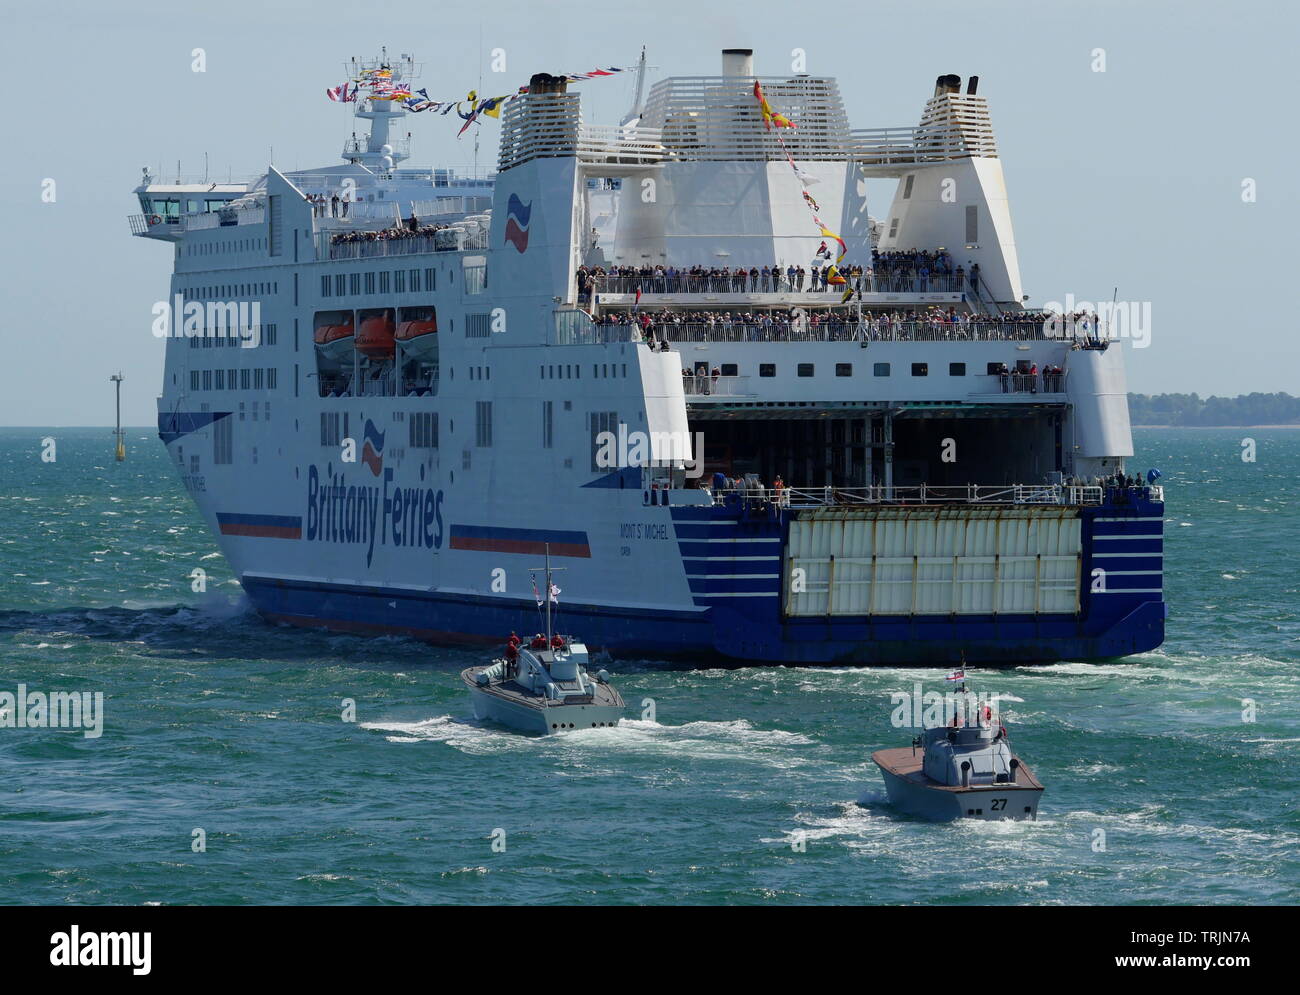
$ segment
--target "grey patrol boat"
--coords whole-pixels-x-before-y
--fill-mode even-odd
[[[475,718],[496,722],[520,731],[544,735],[569,730],[618,726],[626,705],[604,669],[593,675],[587,672],[588,650],[578,638],[553,632],[551,604],[558,590],[553,587],[547,546],[545,632],[534,635],[525,645],[512,633],[505,656],[488,665],[466,668],[460,675],[470,690]]]
[[[879,750],[871,755],[884,777],[889,802],[905,812],[924,818],[947,821],[960,818],[1036,820],[1038,806],[1044,787],[1011,750],[1005,727],[994,720],[986,708],[978,708],[973,723],[964,725],[956,714],[949,726],[925,729],[910,747]],[[964,684],[959,691],[969,694]]]

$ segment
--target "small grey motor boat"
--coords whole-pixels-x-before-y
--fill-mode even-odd
[[[927,729],[914,739],[911,748],[883,749],[871,755],[884,777],[889,802],[909,814],[936,820],[952,820],[960,818],[1034,820],[1044,787],[1010,749],[1005,726],[995,723],[986,709],[980,709],[973,724],[963,724],[955,717],[953,725]]]
[[[493,721],[524,732],[546,734],[579,729],[618,726],[626,705],[604,669],[593,675],[587,671],[588,650],[576,637],[553,633],[551,604],[559,590],[552,585],[547,549],[545,634],[537,633],[526,646],[512,634],[504,656],[488,665],[466,668],[460,675],[470,690],[476,719]]]

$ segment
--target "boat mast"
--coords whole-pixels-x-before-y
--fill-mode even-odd
[[[551,592],[552,588],[549,549],[549,543],[545,543],[544,547],[545,553],[545,592],[546,644],[550,648],[553,636],[552,631]]]

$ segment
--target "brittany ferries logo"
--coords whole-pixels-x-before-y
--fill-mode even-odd
[[[507,208],[507,218],[505,227],[504,240],[514,245],[518,252],[522,254],[527,251],[529,236],[529,226],[531,214],[531,201],[525,205],[516,194],[512,193],[509,198]]]
[[[383,463],[383,451],[385,435],[377,429],[371,420],[367,419],[365,425],[363,447],[360,459],[370,470],[374,476],[378,477],[382,473]]]

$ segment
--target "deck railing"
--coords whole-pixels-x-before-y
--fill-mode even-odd
[[[381,239],[334,242],[328,233],[322,233],[322,238],[328,239],[328,259],[333,260],[351,260],[367,258],[403,256],[445,251],[482,250],[488,247],[488,237],[486,231],[467,236],[451,229],[445,229],[430,235],[415,235]]]
[[[752,342],[905,341],[1054,341],[1041,322],[989,321],[898,321],[865,318],[861,320],[842,320],[788,324],[756,322],[683,323],[653,322],[641,335],[671,342]],[[628,341],[628,330],[639,328],[634,324],[595,324],[595,336],[609,335],[608,341]]]
[[[755,396],[748,388],[749,376],[699,374],[683,375],[684,393],[689,397],[715,396],[720,397],[744,397]]]
[[[797,279],[792,283],[787,273],[779,272],[765,277],[739,274],[716,275],[683,273],[646,276],[601,275],[591,278],[596,294],[635,294],[639,289],[642,294],[711,294],[715,295],[777,293],[843,293],[844,287],[828,286],[821,281],[814,282],[812,273],[808,272],[802,282]],[[850,288],[866,293],[975,293],[969,275],[950,273],[922,275],[902,272],[866,274],[846,278]]]
[[[708,489],[715,504],[725,503],[728,497],[738,496],[746,501],[763,502],[791,508],[864,505],[993,504],[1073,506],[1102,504],[1104,490],[1101,486],[1060,484],[968,485],[947,486],[922,484],[917,486],[817,487],[784,487],[779,489],[757,486],[743,486],[736,488]]]

